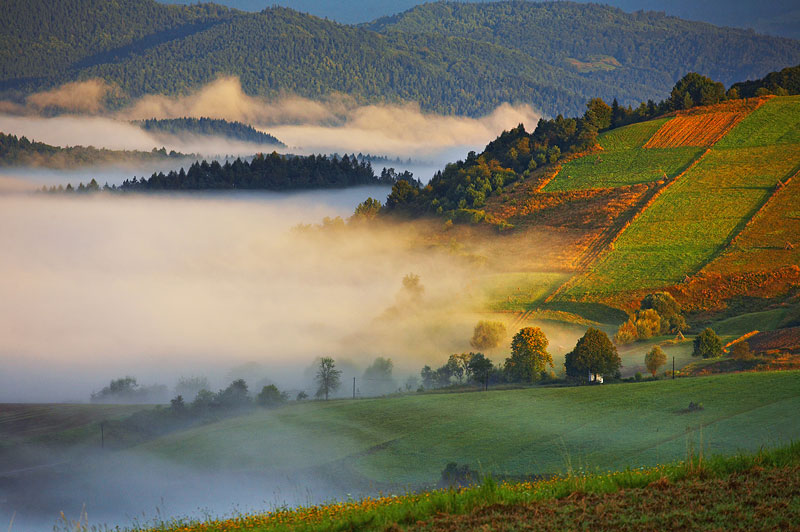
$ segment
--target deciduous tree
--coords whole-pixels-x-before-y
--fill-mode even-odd
[[[511,346],[512,350],[511,356],[505,360],[504,369],[511,381],[532,383],[540,380],[547,367],[553,367],[552,356],[546,351],[549,343],[545,335],[539,327],[524,327],[513,337]]]
[[[647,368],[651,373],[655,378],[658,368],[666,364],[667,358],[661,347],[656,345],[645,355],[645,364]]]
[[[323,397],[327,401],[331,392],[335,392],[339,387],[341,383],[340,379],[342,370],[336,369],[334,359],[330,357],[323,357],[320,360],[316,376],[318,387],[316,394],[318,398]]]
[[[615,346],[604,332],[594,328],[589,328],[585,334],[578,341],[574,350],[567,354],[565,362],[566,372],[569,377],[581,380],[585,380],[592,376],[602,375],[607,376],[616,374],[621,366],[621,361]]]
[[[507,332],[506,326],[502,322],[496,321],[481,320],[476,325],[474,329],[470,344],[474,349],[481,351],[486,350],[490,350],[498,346],[505,339]]]

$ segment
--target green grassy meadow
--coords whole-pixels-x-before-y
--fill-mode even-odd
[[[800,143],[800,96],[774,97],[754,111],[716,144],[715,147],[721,149],[736,148],[757,147]]]
[[[649,121],[632,124],[614,129],[603,133],[599,135],[598,142],[603,149],[609,151],[630,149],[642,147],[662,126],[668,122],[672,118],[663,118]]]
[[[800,372],[748,373],[628,384],[559,388],[538,388],[470,393],[426,394],[352,401],[308,402],[231,419],[164,437],[140,446],[139,451],[204,468],[218,469],[287,471],[330,467],[362,483],[405,485],[411,486],[435,482],[446,463],[453,461],[496,474],[556,473],[579,468],[590,471],[653,465],[686,457],[687,445],[702,446],[708,452],[729,453],[788,443],[800,433]],[[703,403],[705,410],[689,414],[678,413],[692,401]]]
[[[743,314],[724,319],[713,324],[713,328],[719,335],[726,336],[726,335],[739,337],[755,330],[762,331],[769,331],[777,329],[789,313],[789,310],[785,308],[780,308],[763,311]]]
[[[618,150],[610,150],[585,156],[568,162],[564,165],[555,178],[544,187],[543,191],[547,192],[599,188],[612,188],[656,181],[676,176],[686,169],[705,149],[691,146],[679,148],[634,148]]]
[[[484,297],[488,302],[487,309],[491,311],[524,311],[536,308],[553,291],[568,278],[568,274],[553,272],[516,272],[512,273],[494,274],[483,279],[481,286]]]
[[[598,141],[603,150],[565,163],[557,175],[542,190],[548,192],[582,189],[607,188],[652,182],[677,175],[690,165],[705,149],[697,147],[687,147],[663,149],[647,149],[641,148],[647,141],[669,118],[627,125],[604,133],[599,136]]]

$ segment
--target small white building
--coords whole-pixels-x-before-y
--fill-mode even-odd
[[[591,372],[589,372],[589,379],[590,383],[594,383],[601,384],[605,381],[603,381],[603,376],[598,374],[595,374]]]

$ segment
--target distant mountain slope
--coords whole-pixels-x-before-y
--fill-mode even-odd
[[[528,102],[549,114],[580,114],[588,97],[618,98],[623,104],[662,98],[680,75],[692,68],[726,83],[759,76],[800,61],[800,42],[654,15],[630,15],[609,7],[562,2],[552,3],[509,2],[469,5],[436,3],[422,6],[391,20],[378,21],[368,29],[345,26],[282,8],[271,8],[256,14],[232,11],[214,5],[168,6],[149,0],[69,0],[60,3],[10,1],[4,4],[0,35],[0,96],[21,98],[28,93],[77,79],[101,77],[121,90],[112,94],[118,103],[148,93],[178,94],[225,75],[239,75],[246,93],[271,96],[289,93],[315,98],[343,92],[362,102],[418,101],[428,111],[479,115],[504,102]]]
[[[170,40],[180,38],[227,19],[232,15],[227,8],[210,4],[190,6],[168,6],[149,1],[127,0],[112,2],[105,0],[4,0],[0,13],[0,79],[7,82],[16,78],[44,78],[62,73],[67,68],[74,69],[100,62],[119,60],[136,51]]]
[[[505,1],[485,3],[442,2],[425,4],[398,15],[376,21],[366,27],[387,34],[397,32],[408,34],[438,34],[482,40],[518,50],[532,57],[569,70],[583,73],[586,78],[607,82],[614,80],[623,85],[645,85],[660,94],[669,90],[677,79],[675,73],[697,72],[729,85],[735,81],[754,78],[795,63],[798,56],[798,42],[793,40],[756,36],[746,31],[686,21],[656,13],[627,13],[615,8],[594,4]]]
[[[669,15],[731,27],[753,28],[756,32],[800,39],[800,7],[795,0],[772,0],[768,2],[755,2],[749,0],[606,0],[601,2],[631,12],[639,10],[662,11]],[[219,0],[220,4],[247,11],[260,11],[269,5],[280,5],[343,23],[363,23],[385,16],[389,16],[425,3],[421,0],[314,0]],[[192,4],[195,0],[158,0],[167,3]],[[589,0],[578,0],[585,3]]]

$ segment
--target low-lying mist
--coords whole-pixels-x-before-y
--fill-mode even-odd
[[[30,95],[23,105],[0,101],[0,131],[21,135],[54,145],[90,145],[107,148],[148,150],[163,146],[169,150],[213,156],[229,154],[246,155],[265,150],[263,146],[213,137],[155,135],[142,130],[129,121],[153,118],[207,117],[243,122],[274,135],[289,146],[286,151],[298,154],[323,153],[369,153],[430,163],[430,168],[442,168],[445,163],[465,156],[468,151],[480,149],[504,130],[523,123],[532,128],[540,116],[530,105],[502,105],[485,117],[443,116],[424,112],[413,102],[362,106],[345,95],[332,95],[322,102],[289,95],[272,100],[246,95],[237,77],[223,77],[185,96],[145,95],[121,110],[110,110],[105,105],[105,97],[115,90],[100,80],[70,83],[52,90]],[[431,175],[418,175],[424,181]]]
[[[389,189],[377,187],[313,193],[218,196],[65,197],[13,195],[0,196],[0,294],[0,357],[4,363],[0,383],[0,401],[49,401],[84,400],[114,377],[135,374],[141,383],[156,382],[172,385],[180,375],[224,375],[230,368],[252,360],[266,366],[276,382],[301,386],[302,370],[318,356],[341,357],[365,363],[377,356],[392,356],[400,366],[413,366],[431,354],[432,348],[424,339],[396,341],[389,326],[382,341],[367,349],[354,340],[374,327],[373,321],[394,304],[404,275],[413,272],[421,276],[428,305],[458,304],[466,273],[447,254],[412,248],[413,234],[408,230],[356,230],[301,233],[290,229],[300,222],[316,222],[325,216],[346,215],[367,196],[384,197]],[[446,347],[449,339],[441,338],[440,350]]]

